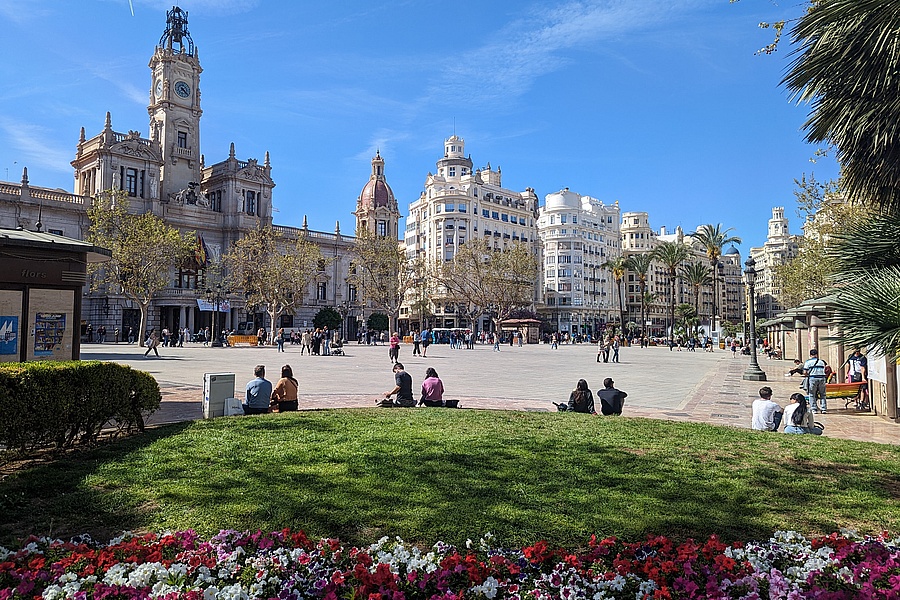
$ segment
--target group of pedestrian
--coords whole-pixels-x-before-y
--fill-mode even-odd
[[[597,391],[597,396],[601,404],[601,414],[608,416],[622,414],[625,399],[628,394],[614,387],[614,380],[608,377],[603,380],[603,388]],[[567,411],[591,414],[597,415],[593,395],[585,379],[579,379],[574,390],[570,394],[567,406]]]
[[[612,363],[619,363],[619,359],[620,339],[618,335],[614,335],[607,338],[601,337],[598,343],[597,363],[601,362],[601,356],[603,363],[608,363],[610,360],[610,352],[612,352]]]

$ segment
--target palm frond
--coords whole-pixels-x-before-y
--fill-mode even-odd
[[[860,269],[875,269],[900,265],[900,216],[885,214],[874,214],[869,219],[850,224],[834,236],[834,241],[829,251],[829,257],[835,261],[839,279],[856,272]]]
[[[900,351],[900,267],[894,266],[882,269],[861,271],[859,274],[860,284],[845,287],[836,294],[834,320],[840,329],[840,337],[845,344],[852,347],[872,348],[888,356],[896,356]]]

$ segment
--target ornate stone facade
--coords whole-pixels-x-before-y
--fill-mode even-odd
[[[183,231],[195,231],[211,263],[216,263],[233,242],[260,225],[272,225],[274,179],[268,152],[262,163],[253,158],[238,160],[233,142],[226,159],[208,166],[200,152],[201,108],[199,53],[188,31],[187,13],[176,7],[167,13],[167,26],[150,60],[149,137],[131,129],[126,133],[113,131],[111,115],[107,112],[103,131],[88,139],[82,127],[73,162],[76,194],[31,186],[24,171],[21,184],[0,184],[0,227],[32,229],[40,216],[45,231],[84,240],[90,225],[87,213],[95,194],[109,189],[125,191],[132,213],[152,212]],[[338,223],[333,234],[309,230],[305,217],[303,228],[275,226],[290,244],[301,234],[317,244],[332,262],[304,292],[305,304],[296,315],[286,315],[276,326],[301,328],[311,326],[314,314],[324,306],[338,307],[353,300],[347,278],[354,237],[341,235]],[[172,284],[150,305],[150,327],[174,329],[187,326],[193,331],[211,325],[212,313],[199,311],[197,300],[205,297],[205,289],[216,286],[204,269],[185,268],[172,272]],[[96,328],[104,324],[108,331],[138,327],[139,310],[128,299],[112,294],[86,292],[83,316]],[[242,323],[270,327],[264,312],[246,308],[242,293],[230,296],[230,309],[220,316],[219,327],[233,328]],[[348,310],[346,332],[353,334],[362,315]]]

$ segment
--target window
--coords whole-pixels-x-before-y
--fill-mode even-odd
[[[514,224],[517,224],[518,222],[518,218],[514,215],[510,215],[510,222]]]
[[[385,237],[387,236],[387,225],[386,221],[382,220],[378,220],[376,223],[376,233],[378,236]]]
[[[244,190],[244,212],[249,215],[257,215],[257,200],[256,191]]]
[[[565,228],[561,229],[561,235],[565,236],[566,234],[567,236],[567,230],[568,229]]]
[[[456,208],[454,204],[450,203],[447,203],[444,208],[445,212],[454,212]]]
[[[572,284],[569,282],[559,282],[558,287],[558,291],[563,292],[571,292],[572,290]]]
[[[489,218],[490,216],[490,211],[486,209],[482,209],[482,216],[485,218]]]
[[[357,287],[353,284],[348,284],[348,300],[351,302],[356,302],[358,297]]]
[[[437,204],[435,208],[435,212],[437,213],[441,213],[442,211],[442,206],[441,204]]]
[[[504,214],[501,215],[501,221],[505,222],[509,222],[509,215],[504,213]]]
[[[214,212],[222,212],[221,204],[222,202],[222,190],[218,190],[209,193],[209,197],[210,209]]]
[[[459,212],[464,213],[468,212],[467,211],[467,204],[463,203],[458,204],[458,208]]]
[[[64,234],[63,230],[57,229],[48,229],[48,233],[54,235],[58,235],[62,236]]]
[[[317,294],[316,296],[317,300],[327,300],[327,284],[324,282],[318,282],[317,285]]]
[[[492,211],[491,214],[491,218],[496,219],[494,220],[499,220],[499,213],[495,211]]]
[[[181,131],[177,131],[177,144],[178,148],[188,148],[187,137],[187,132]]]
[[[455,177],[456,175],[456,168],[451,166],[451,167],[448,168],[448,173],[449,177]]]
[[[571,277],[572,275],[572,270],[568,268],[560,268],[558,272],[559,277]]]
[[[568,222],[568,215],[563,215],[565,214],[561,215],[560,216],[560,223],[565,224]]]
[[[125,171],[125,190],[129,196],[134,197],[138,196],[138,174],[137,169],[131,168],[127,168]]]
[[[454,244],[454,240],[453,236],[447,236],[446,239],[446,245],[452,245]]]
[[[549,255],[545,257],[545,263],[549,265],[550,264],[555,264],[556,262],[556,256],[554,255]]]
[[[551,225],[555,224],[555,215],[550,215],[550,223]]]
[[[558,258],[558,262],[561,264],[565,263],[566,264],[570,264],[572,261],[572,256],[570,255],[559,255]]]
[[[577,219],[577,215],[573,215],[572,218],[572,222],[573,224],[577,224],[578,220]]]

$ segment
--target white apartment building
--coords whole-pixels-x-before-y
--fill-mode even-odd
[[[772,217],[768,222],[768,232],[767,239],[763,246],[750,249],[750,256],[757,262],[755,267],[757,274],[755,287],[756,299],[756,316],[760,319],[766,319],[774,317],[786,308],[779,301],[781,290],[775,276],[774,267],[785,263],[797,256],[799,249],[799,242],[800,236],[790,234],[788,220],[784,215],[784,207],[772,207]]]
[[[540,208],[537,229],[543,248],[541,284],[541,309],[556,325],[558,331],[574,334],[598,334],[606,322],[619,322],[619,298],[611,271],[603,265],[622,254],[619,233],[620,210],[617,202],[608,206],[599,200],[564,189],[545,196],[544,206]]]
[[[458,247],[467,240],[480,237],[490,241],[494,248],[502,249],[515,242],[528,244],[538,251],[536,228],[538,198],[532,188],[526,188],[523,193],[502,187],[500,167],[494,170],[488,162],[484,168],[474,169],[471,157],[465,154],[465,141],[454,134],[445,140],[443,157],[436,162],[436,173],[428,173],[423,191],[418,199],[409,205],[404,241],[409,259],[423,258],[429,262],[452,259]],[[452,305],[444,305],[439,298],[432,298],[431,312],[433,317],[427,324],[432,327],[456,327],[463,326]],[[401,327],[415,329],[422,326],[422,320],[429,316],[419,314],[409,305],[401,308]]]

